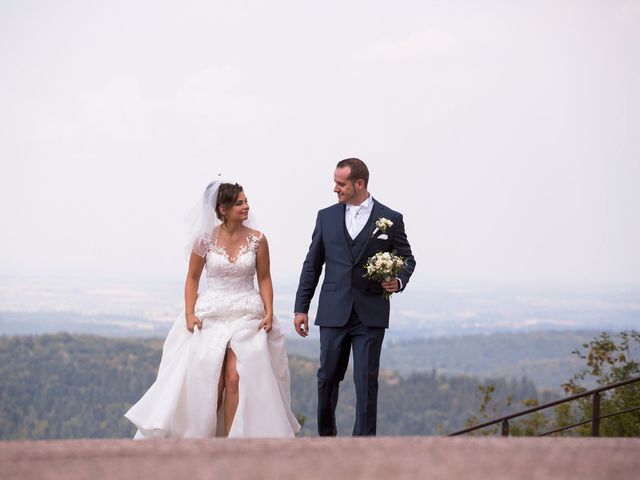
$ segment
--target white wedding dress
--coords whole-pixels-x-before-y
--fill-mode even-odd
[[[199,241],[205,261],[207,289],[199,294],[195,306],[195,314],[202,322],[202,330],[195,329],[193,334],[187,329],[184,312],[179,315],[165,340],[157,379],[147,392],[124,416],[139,428],[134,438],[197,438],[224,436],[224,411],[216,412],[219,378],[228,344],[236,355],[239,378],[239,401],[228,437],[292,437],[301,429],[290,408],[290,376],[283,335],[275,317],[270,333],[257,328],[265,313],[262,299],[254,284],[257,248],[263,236],[251,233],[235,259],[229,258],[225,250],[216,244],[215,238]]]

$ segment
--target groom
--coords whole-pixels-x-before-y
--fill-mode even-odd
[[[305,338],[309,333],[308,310],[324,265],[326,266],[315,323],[320,327],[320,367],[318,371],[318,429],[321,436],[336,436],[335,411],[338,399],[339,383],[343,380],[349,361],[350,349],[353,348],[353,366],[356,391],[356,416],[353,435],[376,435],[376,428],[379,361],[384,334],[389,322],[390,303],[383,295],[384,290],[390,293],[401,291],[405,288],[416,265],[404,228],[402,215],[383,205],[371,197],[367,189],[369,174],[366,164],[355,157],[339,161],[334,174],[335,190],[339,203],[319,211],[309,251],[304,262],[296,296],[294,325],[298,334]],[[363,278],[364,265],[369,257],[381,251],[386,252],[394,251],[406,259],[406,268],[395,278],[380,283],[376,281]],[[388,228],[377,228],[376,221],[386,219],[394,223]]]

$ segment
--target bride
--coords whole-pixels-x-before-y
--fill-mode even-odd
[[[290,408],[290,376],[283,335],[273,312],[273,296],[268,245],[265,236],[254,228],[249,216],[249,205],[241,185],[215,181],[206,188],[192,235],[190,259],[185,288],[185,310],[174,323],[165,341],[157,379],[145,394],[125,415],[138,429],[134,438],[175,437],[187,438],[221,436],[236,437],[293,437],[300,427]],[[206,270],[207,286],[203,292],[197,293],[202,270]],[[256,275],[259,291],[253,286]]]

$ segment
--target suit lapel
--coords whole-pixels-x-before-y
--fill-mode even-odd
[[[372,198],[374,203],[371,214],[370,218],[371,222],[368,222],[368,227],[366,232],[367,238],[365,243],[354,262],[354,266],[358,264],[367,250],[372,240],[372,236],[374,231],[376,227],[376,222],[379,214],[380,208],[378,202]]]

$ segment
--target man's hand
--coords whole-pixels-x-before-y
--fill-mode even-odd
[[[394,293],[399,291],[399,280],[396,278],[394,278],[388,281],[383,281],[380,283],[383,289],[387,291],[389,293]]]
[[[308,315],[300,313],[295,315],[294,320],[294,326],[296,331],[300,336],[304,337],[308,336],[309,329],[308,320]]]

